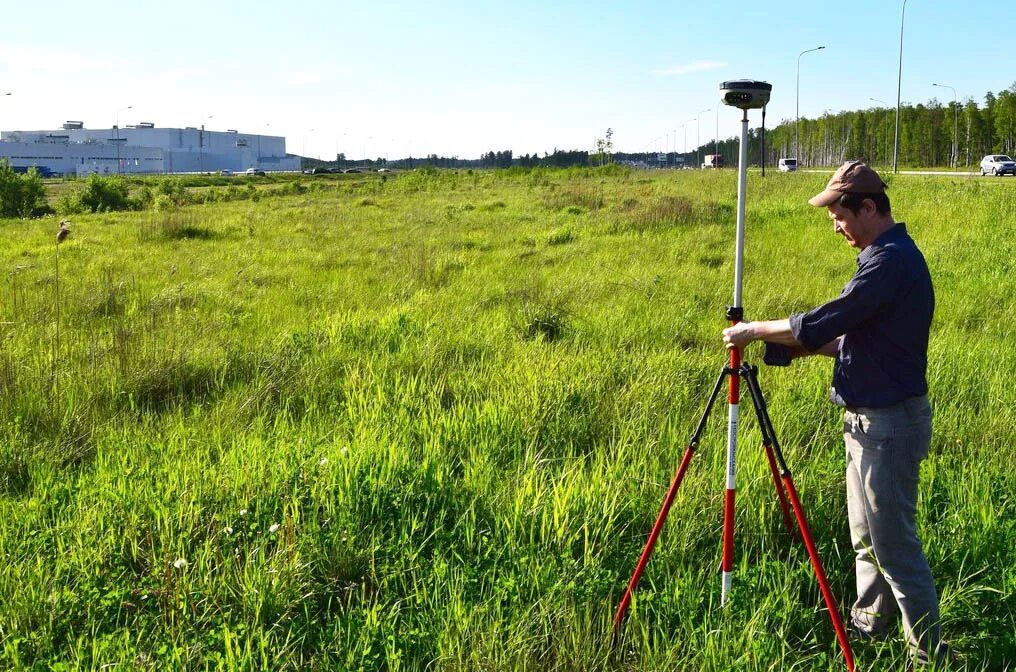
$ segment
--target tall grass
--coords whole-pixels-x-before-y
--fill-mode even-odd
[[[438,172],[338,184],[336,188],[151,212],[81,215],[60,252],[62,323],[58,397],[48,395],[53,322],[52,222],[2,221],[0,306],[0,659],[4,668],[75,669],[834,670],[842,664],[804,551],[785,538],[756,428],[746,422],[740,461],[736,573],[732,605],[719,608],[719,533],[722,519],[723,419],[716,412],[639,591],[619,650],[610,651],[611,616],[724,355],[719,336],[732,287],[734,173],[515,170],[504,173]],[[936,417],[934,445],[922,479],[920,528],[942,595],[944,631],[969,669],[1012,669],[1016,663],[1016,501],[1012,495],[1014,424],[1010,322],[999,318],[1010,299],[1011,246],[1005,223],[1016,220],[1016,193],[1011,182],[905,176],[892,180],[893,207],[926,253],[939,293],[929,372]],[[750,177],[745,302],[749,319],[782,316],[836,295],[854,267],[854,253],[833,235],[824,214],[804,205],[824,176],[781,174]],[[835,593],[845,607],[853,592],[837,411],[825,401],[830,363],[807,361],[760,375]],[[861,669],[898,669],[906,656],[903,644],[857,645]]]

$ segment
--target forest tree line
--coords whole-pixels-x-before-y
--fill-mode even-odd
[[[973,100],[943,103],[934,98],[927,103],[903,104],[900,109],[899,165],[905,167],[943,167],[976,168],[984,155],[994,153],[1013,155],[1016,151],[1016,88],[1015,84],[996,94],[988,91],[980,105]],[[816,119],[801,118],[798,126],[793,119],[782,121],[774,127],[765,129],[765,164],[774,167],[780,158],[797,157],[801,166],[833,166],[850,159],[861,159],[874,166],[892,166],[895,140],[896,107],[871,107],[863,110],[828,112]],[[360,160],[348,160],[340,153],[338,167],[384,165],[401,168],[412,168],[424,165],[453,168],[494,168],[551,166],[602,165],[611,145],[609,136],[594,150],[555,150],[551,153],[515,155],[512,150],[488,151],[476,159],[430,155],[423,158]],[[615,153],[609,155],[612,159],[648,165],[700,165],[704,155],[718,153],[728,167],[737,164],[739,137],[704,142],[695,152],[659,154],[655,152]],[[760,127],[749,129],[748,149],[751,165],[760,165],[763,135]]]
[[[901,105],[898,165],[910,167],[945,167],[976,168],[984,155],[995,153],[1012,155],[1016,150],[1016,82],[1010,88],[997,93],[987,92],[981,105],[972,100],[942,103],[935,99],[925,103]],[[795,122],[792,118],[765,130],[765,162],[773,167],[781,157],[796,157],[803,166],[833,166],[852,159],[861,159],[875,166],[893,165],[896,107],[873,107],[863,110],[827,113],[816,119],[800,118],[799,148],[795,149]],[[707,153],[720,153],[727,165],[736,165],[738,153],[738,137],[704,144],[699,149],[699,157]],[[758,165],[761,149],[761,127],[749,129],[749,156],[753,165]],[[690,165],[695,165],[696,153],[679,155]]]

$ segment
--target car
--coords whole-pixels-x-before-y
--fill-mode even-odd
[[[249,168],[245,171],[245,175],[252,176],[265,176],[265,171],[257,168]]]
[[[226,169],[222,169],[218,171],[218,175],[221,176],[232,176],[233,174],[232,170]]]
[[[778,164],[778,170],[781,172],[791,172],[796,171],[798,167],[798,163],[796,158],[780,158]]]
[[[1001,176],[1005,174],[1016,175],[1016,162],[1007,155],[999,154],[987,155],[980,161],[980,170],[982,176],[990,174],[994,176]]]
[[[350,168],[345,170],[344,169],[344,173],[360,173],[364,172],[361,169],[357,168]]]

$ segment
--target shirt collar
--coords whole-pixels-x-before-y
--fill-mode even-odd
[[[894,226],[885,231],[873,241],[870,245],[860,252],[857,258],[858,266],[864,263],[874,256],[878,249],[888,244],[899,240],[907,235],[906,227],[905,223],[897,222]]]

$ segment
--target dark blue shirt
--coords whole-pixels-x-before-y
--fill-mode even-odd
[[[812,352],[843,335],[834,369],[832,398],[839,406],[880,408],[893,405],[910,397],[927,394],[927,347],[934,306],[934,295],[931,278],[924,258],[901,222],[880,236],[857,256],[857,270],[839,297],[806,313],[791,315],[790,323],[795,339]]]

